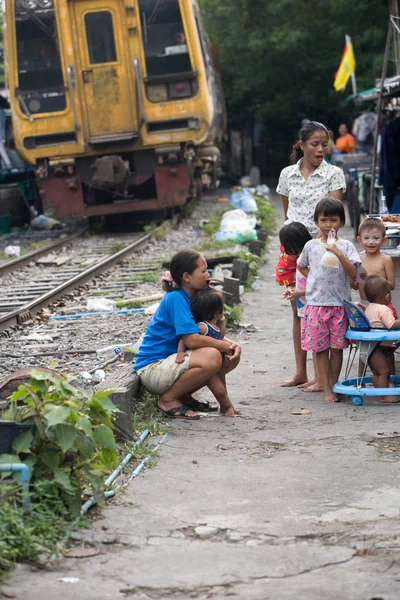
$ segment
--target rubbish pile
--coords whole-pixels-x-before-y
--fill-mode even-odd
[[[219,230],[215,236],[216,240],[230,240],[239,244],[245,244],[253,241],[257,241],[257,234],[256,230],[257,222],[257,210],[258,212],[257,198],[270,199],[270,190],[265,184],[254,187],[234,188],[230,201],[233,210],[224,213],[221,222]],[[248,178],[243,178],[246,183]]]

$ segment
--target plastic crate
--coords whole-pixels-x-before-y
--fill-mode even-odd
[[[19,434],[24,432],[32,428],[32,424],[24,423],[19,423],[12,421],[4,421],[0,420],[0,454],[13,454],[12,445],[14,440]]]
[[[6,214],[0,214],[0,235],[6,234],[10,233],[10,215]]]

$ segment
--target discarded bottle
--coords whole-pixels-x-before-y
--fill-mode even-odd
[[[87,371],[85,371],[81,373],[81,379],[84,384],[88,384],[92,383],[92,378],[91,374]]]
[[[104,370],[100,369],[97,369],[94,373],[94,379],[96,382],[100,382],[102,381],[106,378],[106,374]]]
[[[380,216],[389,214],[389,211],[387,206],[386,199],[386,198],[382,191],[381,193],[380,204]]]
[[[107,360],[123,354],[124,350],[127,351],[132,349],[134,345],[134,341],[130,343],[116,344],[100,349],[96,351],[97,358],[101,358]]]

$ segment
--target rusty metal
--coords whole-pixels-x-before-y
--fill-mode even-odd
[[[88,228],[85,228],[80,231],[58,240],[41,248],[22,256],[9,261],[1,265],[0,266],[0,277],[1,277],[10,272],[14,271],[18,268],[21,268],[33,260],[47,254],[58,247],[69,243],[76,238],[81,236]]]
[[[108,257],[58,286],[27,304],[7,314],[0,318],[0,332],[17,325],[29,320],[43,308],[83,284],[87,281],[93,279],[97,274],[106,270],[114,264],[119,262],[126,256],[143,245],[151,238],[151,234],[146,234],[118,252]]]

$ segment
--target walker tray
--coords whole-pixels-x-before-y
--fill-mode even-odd
[[[391,376],[390,381],[395,384],[393,388],[386,388],[362,387],[367,384],[372,384],[372,376],[364,376],[360,377],[347,379],[337,383],[332,387],[335,393],[353,397],[352,401],[355,406],[359,406],[363,404],[363,396],[371,397],[376,396],[395,396],[400,395],[400,376]],[[345,336],[348,340],[360,342],[399,341],[400,337],[400,330],[394,331],[384,329],[372,329],[368,331],[359,331],[348,329]]]

